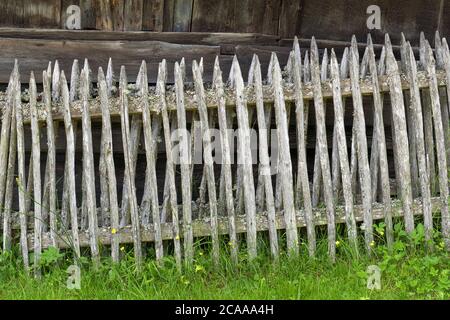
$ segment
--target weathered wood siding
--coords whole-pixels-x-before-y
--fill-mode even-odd
[[[420,30],[424,31],[426,36],[431,37],[436,29],[445,35],[450,29],[450,2],[443,0],[342,0],[338,1],[332,0],[135,0],[131,1],[115,0],[4,0],[0,1],[0,27],[48,28],[64,28],[67,17],[67,8],[71,5],[78,5],[81,10],[81,28],[114,31],[138,31],[213,32],[259,33],[277,35],[281,38],[292,38],[295,34],[307,38],[314,35],[319,39],[347,39],[352,35],[363,36],[368,32],[366,21],[369,16],[366,12],[368,5],[378,5],[381,9],[381,30],[373,31],[374,43],[382,42],[384,33],[391,33],[393,42],[400,40],[400,32],[404,31],[413,45],[418,44]]]

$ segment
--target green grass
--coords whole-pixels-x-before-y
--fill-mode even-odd
[[[384,244],[383,237],[383,223],[377,226],[377,237],[371,258],[361,253],[358,258],[349,248],[345,240],[339,239],[336,264],[330,263],[326,255],[326,240],[319,240],[317,257],[313,260],[307,256],[306,244],[302,243],[300,256],[296,257],[289,257],[283,252],[277,265],[264,253],[268,251],[266,239],[259,239],[259,251],[263,254],[251,262],[247,261],[245,247],[240,251],[239,264],[232,267],[227,251],[222,253],[220,265],[214,268],[209,253],[207,238],[196,243],[195,261],[191,268],[185,268],[181,274],[177,269],[174,260],[170,257],[165,258],[163,267],[156,266],[152,257],[151,247],[147,248],[148,256],[141,272],[136,272],[131,247],[123,247],[121,263],[114,265],[110,262],[105,247],[101,265],[97,270],[93,270],[87,258],[81,259],[81,290],[70,290],[66,288],[67,275],[66,270],[72,260],[69,252],[59,252],[55,249],[47,250],[43,256],[42,268],[43,274],[39,280],[27,275],[23,270],[18,253],[0,253],[0,299],[450,299],[450,261],[438,231],[435,237],[435,248],[433,253],[426,249],[423,238],[423,227],[419,224],[412,236],[407,236],[400,224],[396,224],[396,241],[393,249],[390,253]],[[368,276],[366,270],[369,265],[378,265],[381,269],[381,290],[369,290],[366,285]],[[228,246],[225,240],[222,247]]]

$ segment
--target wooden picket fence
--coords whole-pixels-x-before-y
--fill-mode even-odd
[[[449,138],[450,54],[447,41],[436,34],[434,51],[422,34],[418,62],[409,43],[403,38],[400,48],[401,61],[397,61],[388,35],[381,53],[376,57],[370,35],[364,54],[360,60],[356,38],[344,52],[339,63],[334,50],[322,52],[321,58],[314,37],[309,50],[301,51],[296,38],[286,66],[282,71],[276,55],[272,55],[267,76],[264,81],[258,56],[254,56],[246,84],[236,58],[233,62],[228,81],[223,79],[218,58],[215,63],[212,83],[203,83],[203,61],[192,63],[193,84],[185,83],[186,66],[184,60],[174,66],[174,85],[166,84],[168,68],[165,61],[160,62],[156,86],[148,86],[146,63],[142,62],[136,84],[128,84],[125,68],[121,68],[117,90],[111,60],[105,74],[100,67],[95,87],[87,59],[80,73],[78,61],[74,61],[69,83],[57,63],[43,72],[43,93],[39,93],[32,73],[27,90],[22,92],[17,61],[12,73],[6,93],[1,95],[2,119],[0,145],[0,204],[3,222],[3,250],[10,250],[15,238],[19,238],[25,267],[39,263],[42,250],[50,246],[70,249],[79,257],[81,247],[89,247],[93,263],[99,263],[101,247],[109,246],[113,262],[119,261],[121,244],[133,243],[135,260],[140,264],[143,256],[142,243],[153,243],[157,262],[169,252],[165,246],[169,239],[178,267],[193,260],[195,238],[210,236],[213,260],[218,263],[222,235],[227,235],[231,260],[237,262],[241,234],[245,233],[249,259],[258,256],[257,233],[267,232],[272,256],[276,259],[280,253],[279,228],[284,230],[287,250],[291,255],[299,253],[299,228],[306,227],[308,255],[316,254],[316,226],[327,225],[329,257],[334,261],[336,252],[336,224],[345,224],[350,243],[357,248],[358,229],[362,231],[366,250],[370,252],[374,238],[373,220],[385,220],[387,245],[394,242],[393,217],[403,216],[407,233],[414,229],[414,215],[423,216],[426,240],[432,238],[434,212],[440,214],[445,245],[450,249],[448,200]],[[142,134],[145,184],[139,204],[136,187],[138,152]],[[218,128],[220,134],[221,164],[213,162],[212,139],[209,128]],[[270,155],[274,141],[269,142],[271,128],[276,130],[275,142],[278,150],[276,174],[270,175]],[[65,149],[63,174],[57,174],[56,140],[64,141]],[[82,170],[76,170],[76,136],[80,129],[82,139]],[[193,168],[194,148],[200,144],[203,163],[199,176]],[[117,157],[123,158],[124,168],[121,200],[118,193]],[[102,125],[99,145],[93,144],[92,125]],[[240,129],[236,148],[230,142],[230,129]],[[371,140],[366,122],[371,116],[374,122]],[[114,154],[117,140],[122,142],[123,155]],[[164,167],[157,163],[162,146],[165,151]],[[332,133],[327,126],[326,118],[332,108]],[[256,128],[258,138],[256,147],[251,137],[251,131]],[[31,146],[27,173],[26,145],[29,141]],[[113,129],[120,117],[120,134],[116,136]],[[18,195],[18,211],[13,208],[13,195]],[[178,154],[174,154],[174,133],[178,139]],[[65,135],[58,136],[59,124],[63,125]],[[391,124],[391,131],[385,131],[386,117]],[[387,135],[392,135],[392,147],[388,149]],[[314,148],[306,147],[312,135]],[[34,262],[29,261],[29,251],[33,251]],[[62,195],[56,188],[62,180]],[[347,126],[351,128],[351,136],[346,135]],[[232,161],[236,153],[241,162]]]

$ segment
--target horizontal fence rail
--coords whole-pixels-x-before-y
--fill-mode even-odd
[[[33,263],[37,274],[41,252],[48,247],[70,248],[78,258],[82,247],[89,247],[94,265],[107,249],[115,263],[121,259],[121,244],[132,244],[138,266],[145,255],[144,243],[152,243],[156,260],[160,262],[165,255],[172,254],[179,268],[193,260],[195,238],[210,237],[213,260],[218,263],[222,235],[226,235],[231,260],[237,262],[239,248],[245,240],[250,260],[258,255],[257,234],[267,232],[272,256],[276,259],[284,247],[289,254],[297,254],[304,242],[310,256],[315,255],[317,228],[325,225],[330,260],[336,259],[336,224],[343,224],[352,245],[358,251],[357,238],[361,235],[369,254],[374,242],[373,226],[374,220],[385,220],[388,247],[394,242],[393,217],[402,216],[407,233],[413,232],[416,216],[423,218],[426,240],[432,240],[433,214],[440,214],[445,245],[450,249],[448,200],[449,196],[448,177],[450,158],[449,134],[450,54],[447,41],[436,33],[433,50],[422,33],[418,61],[408,41],[403,36],[400,46],[401,60],[396,61],[388,34],[380,55],[376,57],[370,34],[364,53],[361,57],[355,37],[339,59],[332,48],[319,51],[314,37],[308,50],[302,50],[296,38],[286,66],[282,69],[276,55],[272,54],[268,70],[262,70],[258,57],[254,56],[245,83],[237,57],[233,62],[228,79],[223,79],[218,58],[214,63],[212,82],[203,82],[203,60],[192,62],[192,70],[187,70],[184,59],[174,65],[174,85],[167,85],[168,68],[165,59],[159,65],[156,85],[149,86],[146,62],[142,62],[136,83],[128,83],[125,67],[121,68],[120,75],[114,75],[111,59],[105,71],[101,67],[95,80],[87,59],[82,67],[75,59],[70,76],[61,71],[57,61],[42,73],[42,89],[37,87],[33,72],[26,89],[20,83],[19,61],[15,63],[6,92],[0,94],[2,118],[0,142],[0,205],[3,250],[10,250],[15,241],[19,242],[26,269]],[[186,72],[192,72],[193,83],[185,82]],[[306,229],[304,241],[299,228]],[[29,261],[29,251],[34,252],[33,261]],[[279,236],[278,230],[283,230],[285,238]]]

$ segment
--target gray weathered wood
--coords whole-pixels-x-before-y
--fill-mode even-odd
[[[16,59],[15,61],[14,68],[9,80],[9,83],[7,89],[7,97],[6,105],[4,109],[1,128],[0,147],[0,168],[4,168],[0,172],[0,208],[4,208],[4,199],[6,186],[7,174],[7,170],[6,170],[8,163],[9,144],[10,132],[12,107],[14,87],[14,75],[18,73],[18,63]]]
[[[297,135],[298,161],[297,189],[301,189],[307,230],[308,248],[309,255],[314,256],[316,248],[316,240],[315,227],[314,223],[309,182],[307,168],[305,140],[305,103],[303,99],[302,88],[302,81],[300,72],[302,67],[300,49],[297,38],[294,39],[294,49],[293,64],[292,68],[293,72],[293,79],[296,92],[296,103],[295,107]]]
[[[210,213],[211,232],[212,244],[212,250],[213,260],[216,265],[218,265],[220,251],[217,221],[217,210],[216,187],[214,172],[214,166],[211,147],[211,138],[209,130],[208,114],[206,105],[205,92],[203,84],[202,73],[200,68],[194,60],[192,69],[195,87],[197,95],[199,107],[198,107],[201,124],[204,149],[204,168],[206,168],[206,175]]]
[[[299,246],[297,229],[295,217],[292,164],[289,146],[288,127],[287,123],[288,117],[286,113],[286,109],[285,102],[282,96],[281,71],[276,54],[273,54],[274,65],[273,66],[273,84],[275,99],[274,107],[278,138],[279,158],[278,169],[280,173],[283,204],[286,224],[287,250],[288,248],[290,254],[298,255]]]
[[[274,200],[271,177],[270,166],[269,152],[267,136],[268,136],[266,124],[266,120],[264,108],[262,86],[261,66],[258,58],[255,54],[255,62],[253,78],[255,86],[255,91],[257,102],[257,116],[258,124],[259,146],[259,154],[261,166],[261,170],[260,174],[262,178],[264,191],[266,208],[267,212],[269,228],[269,237],[271,253],[274,259],[278,259],[279,253],[278,237],[276,231],[277,227],[275,221],[275,211]]]
[[[84,187],[85,191],[84,195],[85,210],[88,222],[88,226],[90,241],[91,254],[95,267],[99,264],[100,256],[99,258],[98,235],[98,227],[96,207],[95,188],[95,179],[93,153],[92,149],[93,147],[92,142],[91,121],[89,113],[89,103],[88,99],[89,95],[89,69],[86,62],[81,74],[81,96],[83,103],[82,128],[83,143],[83,167]]]
[[[312,198],[312,203],[315,208],[318,205],[320,200],[320,193],[322,186],[322,174],[320,160],[318,144],[318,141],[316,137],[315,158],[313,175]],[[322,60],[320,76],[321,81],[326,81],[328,78],[328,56],[327,49],[325,49]],[[326,101],[324,101],[324,109],[326,106]],[[318,52],[315,53],[318,55]]]
[[[417,196],[419,191],[419,177],[418,168],[416,147],[415,136],[415,131],[416,131],[413,111],[411,105],[410,90],[404,91],[405,105],[405,110],[407,123],[409,146],[410,163],[411,179],[411,187],[413,199]],[[401,37],[401,51],[400,49],[401,59],[402,73],[407,73],[408,58],[409,54],[407,52],[406,44],[406,40],[404,35],[402,32]]]
[[[411,210],[412,199],[410,166],[409,153],[409,145],[407,133],[404,102],[397,62],[394,57],[390,40],[387,34],[385,39],[386,51],[386,72],[389,77],[390,92],[392,108],[393,124],[395,135],[395,147],[394,152],[396,156],[398,166],[397,171],[398,177],[402,177],[396,181],[400,184],[401,192],[401,197],[404,207],[405,228],[408,233],[414,231],[414,219]]]
[[[135,181],[134,173],[136,169],[137,158],[140,140],[142,129],[142,122],[140,114],[133,114],[131,121],[130,136],[128,140],[130,152],[131,158],[130,158],[132,170],[129,172],[125,171],[122,192],[121,219],[120,224],[122,227],[130,223],[131,213],[131,208],[129,207],[130,201],[130,197],[134,196],[130,194],[131,188],[128,181]],[[131,173],[133,176],[129,177],[127,175]]]
[[[350,51],[350,76],[352,84],[354,113],[354,122],[353,126],[355,127],[356,139],[357,158],[360,180],[362,201],[364,209],[364,226],[365,242],[367,251],[371,252],[371,244],[373,240],[372,219],[372,195],[371,188],[370,171],[368,158],[367,141],[365,122],[362,99],[359,83],[360,74],[359,73],[360,68],[356,53],[353,46]]]
[[[433,116],[434,130],[436,138],[436,150],[438,162],[439,183],[439,187],[441,202],[442,232],[447,249],[450,250],[450,225],[448,199],[449,195],[448,182],[448,173],[443,126],[437,79],[436,78],[435,62],[432,49],[427,42],[426,46],[427,50],[426,54],[427,66],[427,71],[429,76],[431,101]]]
[[[54,247],[56,244],[57,222],[56,209],[56,172],[55,133],[51,109],[51,103],[52,95],[55,100],[59,99],[60,91],[60,74],[58,66],[56,62],[54,70],[58,72],[57,77],[54,73],[52,83],[52,89],[58,90],[51,93],[50,89],[50,74],[49,76],[45,70],[43,73],[43,79],[44,97],[47,114],[46,120],[47,138],[47,173],[47,186],[44,182],[44,187],[47,191],[48,195],[48,201],[46,205],[45,211],[48,211],[50,223],[50,234],[53,240]]]
[[[433,225],[431,207],[431,197],[429,179],[427,172],[427,166],[425,148],[424,137],[423,122],[422,107],[420,99],[420,92],[417,83],[417,67],[415,58],[409,43],[406,44],[407,63],[407,70],[411,85],[411,104],[413,109],[415,134],[415,141],[417,150],[418,170],[420,181],[420,187],[422,199],[422,205],[424,221],[425,235],[426,240],[429,241],[433,239]]]
[[[104,157],[105,174],[106,174],[108,183],[104,192],[109,193],[106,197],[110,216],[111,238],[111,254],[113,262],[119,262],[119,248],[120,244],[117,232],[119,229],[119,215],[117,191],[115,168],[113,152],[110,115],[109,111],[108,90],[104,74],[101,68],[98,73],[99,77],[98,81],[99,85],[99,93],[101,101],[102,113],[102,135],[103,141],[102,146]]]
[[[331,164],[332,172],[332,178],[333,194],[337,201],[339,198],[339,194],[341,187],[341,180],[339,179],[340,175],[341,166],[339,156],[337,130],[336,126],[336,122],[335,122],[333,130],[332,160],[332,166]],[[348,55],[349,51],[348,48],[345,48],[341,61],[339,73],[339,79],[344,79],[348,77]],[[345,115],[345,98],[342,98],[343,116]]]
[[[252,159],[250,145],[250,134],[246,98],[244,94],[244,85],[239,64],[235,56],[233,63],[233,69],[235,90],[236,108],[239,134],[238,145],[238,152],[242,167],[242,184],[243,194],[247,224],[247,246],[249,259],[253,259],[256,258],[257,253],[256,214],[255,193],[252,164]]]
[[[193,222],[193,228],[195,237],[204,237],[209,235],[210,229],[210,225],[208,221],[202,220],[197,220]],[[327,225],[326,209],[322,208],[314,209],[315,225]],[[132,227],[128,226],[119,232],[120,243],[133,243],[131,228]],[[257,215],[257,231],[268,231],[268,223],[266,215]],[[173,235],[171,223],[165,223],[161,225],[162,229],[162,235],[164,240],[171,240]],[[236,229],[237,233],[241,234],[246,232],[245,216],[236,216]],[[400,201],[394,200],[392,208],[394,217],[403,217],[403,212],[402,205]],[[384,212],[382,204],[374,206],[373,215],[374,220],[382,220],[384,217]],[[228,218],[222,216],[219,220],[219,234],[227,234],[228,230]],[[152,228],[142,231],[142,242],[154,242],[154,236]],[[337,207],[336,212],[336,223],[345,223],[345,216],[343,207]],[[362,222],[363,218],[363,211],[361,205],[354,205],[355,218],[357,222]],[[301,209],[296,212],[296,219],[298,227],[305,227],[304,213]],[[415,200],[413,204],[413,215],[422,216],[421,200]],[[100,239],[104,245],[109,245],[110,237],[109,230],[100,232]],[[282,212],[276,212],[276,222],[279,228],[285,229],[284,218]],[[432,198],[432,211],[437,213],[440,206],[440,198]],[[89,246],[89,239],[87,234],[84,233],[79,235],[83,247]],[[48,234],[43,234],[43,247],[48,247]],[[63,237],[59,245],[60,249],[68,246]],[[29,245],[33,246],[33,238],[29,237],[28,241]]]
[[[344,122],[344,111],[341,94],[340,81],[339,67],[334,50],[331,50],[331,76],[333,83],[334,98],[333,100],[334,104],[335,122],[335,134],[337,142],[339,164],[341,168],[342,184],[343,194],[345,202],[345,211],[347,231],[348,237],[352,245],[354,250],[358,250],[357,241],[357,232],[355,219],[353,209],[353,194],[351,188],[351,178],[347,150],[347,146]]]
[[[323,176],[324,188],[324,196],[327,212],[328,240],[328,251],[331,261],[335,261],[336,244],[335,223],[335,211],[332,192],[331,177],[330,167],[328,155],[328,149],[326,136],[325,119],[322,90],[320,81],[319,60],[317,47],[314,37],[311,42],[311,76],[313,84],[315,113],[317,136],[318,142],[321,168]]]
[[[39,125],[37,120],[36,103],[36,98],[37,94],[36,85],[33,72],[31,73],[30,80],[30,101],[31,123],[32,138],[33,168],[33,191],[34,213],[34,260],[35,276],[40,277],[40,260],[42,248],[42,219],[41,196],[40,155],[40,144]]]
[[[167,160],[166,165],[166,176],[168,183],[170,202],[170,211],[172,214],[173,235],[175,256],[177,267],[181,270],[181,258],[180,235],[178,217],[178,212],[177,197],[175,181],[175,172],[174,168],[175,164],[172,153],[173,149],[171,137],[172,133],[170,126],[169,118],[165,104],[161,104],[161,112],[163,123],[164,138],[166,149]],[[165,66],[165,60],[160,65],[159,71],[158,86],[161,94],[164,92]]]
[[[25,189],[26,188],[25,173],[25,160],[24,137],[22,113],[20,83],[20,79],[16,76],[15,87],[15,99],[16,117],[17,139],[17,156],[18,176],[16,182],[18,186],[19,210],[20,232],[20,242],[22,257],[25,269],[28,271],[29,265],[28,246],[27,239],[27,210],[25,210],[25,198],[30,196]]]
[[[148,94],[148,88],[146,80],[147,74],[146,64],[145,62],[142,63],[143,79],[141,82],[141,94],[143,101],[143,108],[142,117],[144,129],[144,141],[146,153],[148,184],[147,190],[150,203],[151,214],[153,222],[155,237],[155,249],[156,259],[160,264],[164,253],[163,250],[163,245],[161,236],[159,208],[158,189],[156,178],[156,156],[157,140],[160,130],[160,116],[154,121],[154,125],[152,125],[150,115],[148,102],[145,99]],[[164,82],[165,75],[160,73],[159,78],[160,108],[164,108],[165,98],[164,86],[161,86],[161,82]],[[163,73],[164,69],[160,72]]]
[[[228,226],[229,230],[231,258],[236,265],[238,261],[238,246],[236,233],[234,203],[232,185],[231,157],[228,133],[227,116],[227,112],[225,102],[222,75],[222,71],[220,70],[219,59],[216,57],[214,69],[213,84],[216,93],[218,108],[218,120],[221,137],[222,155],[223,183],[225,203],[229,224]]]
[[[389,173],[388,160],[387,156],[386,143],[383,115],[383,97],[380,93],[379,85],[378,81],[379,71],[376,64],[372,41],[370,39],[368,48],[369,68],[374,88],[373,96],[375,125],[376,137],[376,141],[371,152],[377,155],[374,162],[372,159],[370,165],[379,167],[380,174],[382,199],[384,207],[384,213],[386,228],[386,237],[388,248],[391,248],[394,240],[392,215],[391,194],[390,190]],[[370,177],[374,178],[379,175],[376,173]],[[372,188],[376,188],[377,184],[372,183]],[[383,61],[383,53],[381,58]],[[374,151],[375,148],[377,152]]]
[[[67,150],[66,155],[66,159],[65,176],[67,176],[67,184],[65,184],[66,193],[68,197],[68,210],[70,213],[70,221],[72,237],[71,241],[76,258],[80,258],[80,248],[78,228],[78,213],[76,199],[75,169],[75,142],[73,126],[70,110],[70,101],[68,85],[63,70],[61,73],[61,91],[66,137],[66,146]]]
[[[127,80],[124,66],[122,65],[120,75],[120,83],[119,87],[121,103],[121,122],[122,138],[124,153],[125,167],[128,190],[129,197],[128,200],[128,205],[130,213],[133,232],[134,243],[134,255],[139,269],[142,263],[142,253],[140,233],[140,225],[136,195],[135,180],[134,182],[135,174],[133,161],[132,146],[129,123],[128,112],[128,102],[126,89],[127,87]]]
[[[185,260],[187,264],[191,264],[193,257],[193,242],[192,219],[192,203],[191,205],[192,198],[190,172],[190,166],[188,138],[185,133],[187,132],[186,125],[186,115],[183,78],[182,72],[178,63],[175,63],[175,72],[174,76],[175,80],[175,86],[177,105],[177,115],[180,145],[180,160],[181,174],[182,192],[183,214],[184,242],[184,246]]]
[[[11,228],[12,218],[12,214],[11,210],[12,208],[13,196],[14,178],[16,157],[17,147],[17,142],[16,119],[15,115],[16,111],[15,102],[15,90],[16,92],[15,84],[16,80],[14,80],[13,87],[10,94],[11,96],[11,106],[12,110],[10,115],[11,119],[9,152],[8,155],[8,163],[5,169],[7,173],[6,185],[5,190],[5,196],[4,207],[0,209],[3,211],[3,251],[10,251],[12,244],[12,232]],[[12,77],[16,78],[19,74],[16,74]]]

